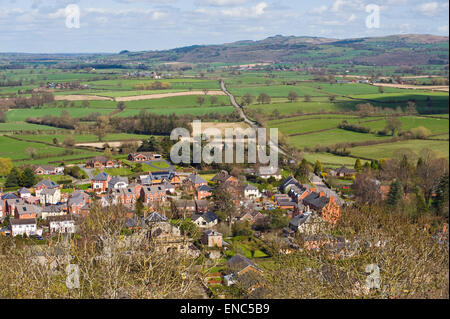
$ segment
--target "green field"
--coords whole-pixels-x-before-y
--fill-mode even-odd
[[[79,143],[98,142],[98,137],[93,134],[62,134],[50,135],[40,134],[38,135],[15,135],[15,137],[29,141],[38,141],[53,144],[53,139],[57,137],[58,142],[62,143],[66,137],[72,137]],[[147,139],[151,136],[147,135],[143,135],[122,133],[109,133],[103,138],[103,142],[114,141],[119,141],[142,140]]]
[[[420,154],[421,151],[425,149],[429,149],[433,151],[441,157],[449,158],[449,142],[447,141],[414,140],[408,140],[392,143],[385,143],[376,145],[366,146],[357,147],[351,148],[351,155],[374,159],[388,158],[393,157],[396,152],[404,150],[408,151],[412,151],[416,156]]]

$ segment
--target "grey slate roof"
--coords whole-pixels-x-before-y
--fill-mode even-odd
[[[59,188],[59,185],[52,181],[47,179],[46,179],[39,182],[33,187],[37,188],[36,187],[44,186],[50,189],[55,188]]]
[[[100,173],[96,175],[93,179],[93,180],[100,181],[107,181],[109,176],[108,174],[104,172],[100,172]]]

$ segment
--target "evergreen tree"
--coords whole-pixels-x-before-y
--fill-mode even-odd
[[[439,216],[443,216],[448,218],[449,214],[449,174],[447,173],[446,175],[442,176],[436,190],[436,197],[434,202],[433,203],[436,213]]]
[[[299,165],[295,173],[295,178],[299,181],[303,183],[307,182],[308,180],[309,174],[311,171],[312,170],[310,164],[305,160],[307,159],[303,159]]]
[[[402,186],[400,181],[396,179],[390,185],[390,189],[387,198],[387,204],[394,207],[397,207],[402,197],[403,192],[402,190]]]
[[[322,171],[323,170],[322,165],[319,160],[316,160],[314,167],[314,172],[315,174],[320,176],[320,175]]]
[[[5,187],[18,187],[20,183],[20,178],[21,174],[20,170],[16,167],[13,167],[8,175],[5,183]]]
[[[362,168],[361,160],[358,158],[357,158],[354,165],[354,169],[358,172],[360,172]]]
[[[27,187],[27,188],[31,187],[36,184],[37,180],[36,176],[32,169],[30,167],[26,167],[28,168],[25,168],[21,175],[20,182],[20,186]]]

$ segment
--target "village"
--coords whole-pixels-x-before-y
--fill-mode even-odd
[[[301,184],[291,175],[284,178],[279,168],[261,167],[255,171],[249,168],[243,170],[250,180],[268,181],[278,185],[276,190],[260,190],[257,183],[243,182],[241,176],[234,176],[228,171],[222,170],[207,180],[195,172],[188,172],[172,169],[144,173],[135,178],[108,175],[104,170],[121,165],[119,161],[102,156],[98,156],[87,161],[83,168],[96,170],[97,174],[91,174],[90,187],[83,190],[74,188],[68,192],[59,184],[45,177],[30,188],[23,187],[15,192],[1,192],[0,215],[3,226],[0,234],[17,238],[28,238],[38,242],[48,240],[56,236],[70,237],[77,233],[79,225],[89,214],[94,205],[103,209],[120,206],[126,211],[126,221],[123,226],[127,234],[143,231],[149,234],[149,240],[156,244],[159,250],[166,252],[173,250],[186,253],[196,257],[203,255],[218,264],[223,263],[236,270],[226,275],[216,272],[208,279],[208,284],[217,284],[222,282],[227,286],[233,286],[249,270],[258,275],[262,272],[251,259],[258,255],[269,256],[263,239],[279,235],[283,244],[282,251],[287,254],[300,248],[295,244],[298,236],[302,236],[309,250],[325,244],[340,243],[338,238],[318,238],[314,234],[324,227],[331,226],[339,220],[341,209],[346,203],[335,192],[325,186],[318,176],[311,174],[311,183]],[[36,177],[63,174],[65,168],[45,165],[33,167]],[[161,155],[149,152],[129,153],[128,160],[137,163],[144,163],[149,160],[161,159]],[[332,173],[342,176],[355,174],[355,170],[344,167]],[[257,291],[259,281],[252,279],[248,291]],[[246,241],[252,241],[252,248],[246,249]]]

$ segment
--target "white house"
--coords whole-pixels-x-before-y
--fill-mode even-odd
[[[75,233],[76,228],[75,227],[75,222],[74,218],[70,215],[62,215],[64,216],[60,216],[48,217],[49,224],[49,228],[51,233],[71,233],[69,234]]]
[[[270,179],[268,178],[273,177],[277,180],[281,180],[282,178],[281,170],[277,167],[269,166],[267,167],[259,167],[258,171],[257,172],[257,176],[258,176],[264,179]]]
[[[37,228],[37,223],[35,218],[32,218],[28,219],[11,219],[10,221],[11,229],[11,233],[13,237],[26,234],[28,236],[37,234],[38,235],[42,234],[42,230],[38,231]]]
[[[44,189],[40,192],[39,197],[40,203],[44,205],[46,205],[50,204],[54,205],[60,202],[61,200],[61,192],[59,188],[53,188],[51,189]]]
[[[201,215],[199,214],[195,214],[191,217],[191,221],[201,228],[210,228],[218,224],[218,217],[214,214],[210,212]]]
[[[244,190],[244,194],[245,198],[257,198],[261,197],[261,195],[257,187],[254,186],[250,184],[249,184],[245,186]]]
[[[129,178],[119,176],[115,176],[111,178],[108,183],[108,189],[115,189],[126,188],[129,186],[128,179]]]

